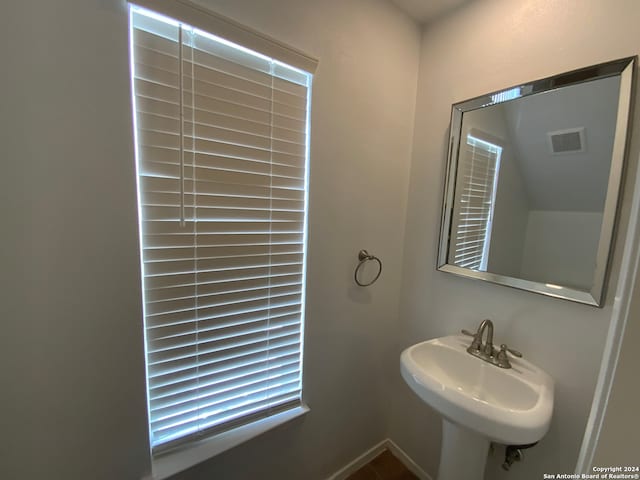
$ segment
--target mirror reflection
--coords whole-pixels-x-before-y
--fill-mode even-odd
[[[622,96],[623,77],[618,74],[592,78],[564,86],[541,89],[534,83],[487,96],[485,105],[478,99],[463,103],[457,119],[454,105],[453,145],[457,156],[451,160],[446,208],[443,227],[445,256],[441,255],[440,269],[460,274],[466,271],[491,274],[491,277],[472,276],[537,291],[534,284],[542,286],[540,294],[556,289],[593,293],[595,304],[599,298],[604,274],[611,234],[612,219],[604,221],[606,216],[615,215],[618,186],[615,182],[621,168],[619,128],[626,129],[628,110],[627,91]],[[511,281],[500,282],[501,277],[529,282],[518,285]]]

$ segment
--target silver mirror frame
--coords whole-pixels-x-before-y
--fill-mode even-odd
[[[628,141],[632,99],[634,88],[637,57],[629,57],[584,68],[509,88],[454,104],[452,108],[450,134],[442,214],[437,270],[468,278],[472,278],[553,297],[600,307],[602,306],[618,211]],[[455,187],[463,113],[505,102],[497,100],[503,94],[519,87],[523,93],[522,97],[612,76],[620,76],[620,91],[611,166],[596,259],[593,288],[587,292],[558,285],[548,284],[491,273],[472,270],[452,265],[447,263],[450,239]]]

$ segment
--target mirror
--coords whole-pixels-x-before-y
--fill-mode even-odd
[[[447,172],[438,263],[438,270],[591,305],[601,306],[622,176],[636,58],[632,57],[585,68],[479,97],[453,105]]]

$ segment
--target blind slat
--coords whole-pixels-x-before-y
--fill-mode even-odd
[[[268,374],[263,373],[252,378],[242,379],[234,383],[224,384],[220,387],[228,387],[228,390],[218,391],[211,395],[202,394],[197,397],[198,401],[195,406],[192,400],[182,404],[168,407],[158,411],[151,410],[150,418],[152,428],[159,432],[170,432],[178,425],[206,418],[210,421],[212,415],[228,416],[229,412],[241,405],[247,408],[270,397],[278,396],[283,393],[291,393],[299,390],[299,383],[296,378],[301,374],[298,369],[290,369],[279,372],[275,371]],[[202,410],[210,412],[203,415]]]
[[[264,136],[258,132],[253,132],[250,128],[232,125],[213,125],[203,123],[184,121],[185,131],[192,132],[197,138],[212,139],[224,143],[261,149],[270,149],[275,152],[279,152],[292,155],[304,164],[305,147],[303,134],[296,141],[285,139],[276,139],[268,137],[268,131]],[[138,118],[139,123],[144,124],[146,129],[152,132],[172,134],[179,129],[179,117],[164,116],[152,113],[141,112]],[[174,157],[168,161],[175,161]]]
[[[276,352],[286,348],[299,348],[300,343],[294,334],[289,336],[276,338],[269,341],[265,340],[226,349],[216,355],[207,355],[202,357],[186,356],[154,366],[149,366],[149,383],[151,387],[161,385],[166,386],[182,378],[195,372],[199,371],[200,367],[207,368],[213,368],[226,362],[235,359],[243,358],[247,356],[265,352],[265,346],[269,346],[270,351]]]
[[[166,369],[159,375],[150,377],[149,382],[149,386],[150,390],[154,391],[154,398],[162,396],[166,392],[173,392],[180,384],[186,384],[202,375],[207,375],[237,366],[255,363],[257,361],[265,358],[265,353],[263,348],[254,348],[253,350],[249,349],[239,350],[235,352],[231,352],[223,358],[208,362],[197,362],[199,363],[185,361],[178,365],[173,370]],[[291,342],[287,344],[282,344],[276,347],[271,350],[271,358],[278,358],[296,355],[300,356],[300,343]]]
[[[233,362],[229,362],[216,369],[205,372],[200,369],[197,375],[185,376],[183,380],[174,382],[167,387],[160,387],[152,388],[155,398],[150,408],[155,409],[167,407],[189,398],[190,391],[194,386],[194,381],[198,382],[198,389],[209,388],[224,380],[238,379],[266,371],[266,361],[272,362],[270,370],[276,371],[282,367],[298,366],[300,351],[283,351],[279,354],[275,353],[268,359],[264,353],[238,359]]]
[[[164,443],[182,435],[184,432],[193,433],[199,430],[204,430],[212,426],[218,425],[225,420],[230,421],[240,416],[248,416],[252,413],[265,409],[277,412],[275,408],[278,404],[292,399],[299,398],[300,392],[295,381],[273,389],[271,392],[257,391],[251,395],[247,395],[245,399],[232,398],[226,403],[221,404],[213,411],[220,412],[205,418],[194,416],[187,417],[182,423],[176,424],[169,428],[154,430],[154,437],[158,437],[158,443]],[[250,418],[255,419],[252,415]]]
[[[297,379],[300,373],[298,369],[286,372],[273,372],[266,371],[252,378],[240,378],[219,386],[221,390],[211,395],[196,396],[197,402],[190,400],[180,408],[170,407],[156,411],[151,410],[151,425],[154,430],[163,431],[171,428],[178,423],[182,423],[198,417],[202,409],[208,409],[217,413],[234,407],[239,402],[248,405],[267,397],[270,390],[281,391],[283,382],[290,389],[297,389]],[[270,380],[275,384],[269,389]]]
[[[149,353],[153,353],[158,362],[176,360],[176,352],[192,351],[188,347],[198,346],[198,354],[204,354],[210,346],[216,347],[221,344],[226,344],[232,340],[243,340],[236,345],[244,345],[247,339],[279,338],[283,336],[297,333],[298,326],[290,316],[285,315],[280,317],[268,318],[263,320],[218,328],[202,329],[195,321],[191,327],[192,331],[181,335],[149,340]],[[185,358],[181,354],[180,358]]]

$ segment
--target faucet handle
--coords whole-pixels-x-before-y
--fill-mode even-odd
[[[473,340],[467,351],[471,352],[472,351],[476,352],[480,350],[481,344],[481,339],[479,334],[477,333],[472,333],[465,329],[461,329],[461,333],[468,336],[473,337]]]
[[[501,344],[501,348],[500,352],[505,353],[508,351],[510,353],[514,356],[520,358],[522,358],[523,354],[518,351],[510,348],[505,344]]]
[[[511,364],[508,357],[507,352],[508,352],[516,357],[522,358],[522,354],[515,350],[508,348],[506,344],[501,344],[500,350],[495,356],[494,364],[501,368],[509,369],[512,368]]]

